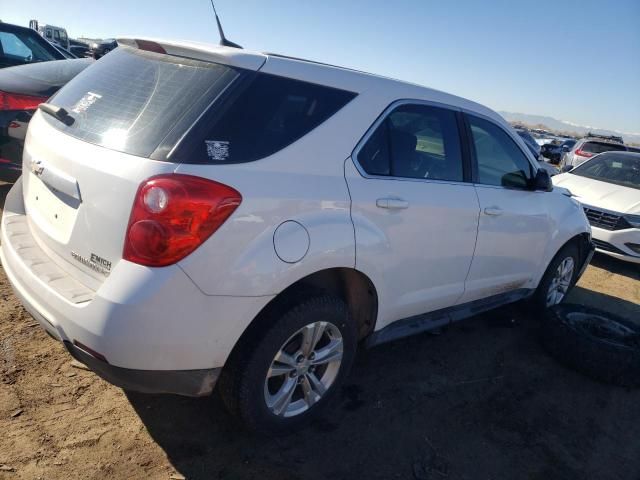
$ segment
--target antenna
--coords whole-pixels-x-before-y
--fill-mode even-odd
[[[219,18],[217,14],[213,0],[211,0],[211,4],[214,12],[220,37],[220,45],[234,48],[243,49],[240,45],[230,41],[226,38]]]

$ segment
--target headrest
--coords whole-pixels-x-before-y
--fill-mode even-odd
[[[396,129],[391,129],[390,131],[392,147],[395,152],[400,153],[407,153],[416,151],[417,141],[417,137],[414,135],[408,132]]]

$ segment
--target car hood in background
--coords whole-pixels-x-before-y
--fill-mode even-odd
[[[94,59],[81,59],[73,59],[42,62],[0,69],[0,91],[45,97],[51,96],[79,73],[93,63]]]
[[[566,173],[552,177],[554,184],[570,190],[577,200],[586,205],[622,213],[628,213],[635,214],[640,213],[640,190],[597,180],[569,173]]]

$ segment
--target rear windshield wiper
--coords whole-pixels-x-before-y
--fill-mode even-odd
[[[58,107],[48,103],[42,103],[37,107],[44,112],[54,117],[59,120],[66,125],[69,126],[73,124],[75,120],[64,108]]]

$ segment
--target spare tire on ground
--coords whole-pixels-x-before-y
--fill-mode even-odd
[[[598,309],[572,304],[561,304],[550,308],[544,317],[541,327],[541,339],[546,349],[557,359],[564,364],[593,378],[605,382],[623,386],[640,386],[640,324]]]

